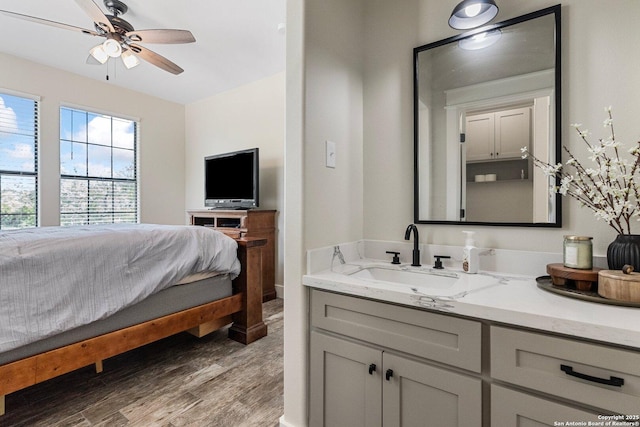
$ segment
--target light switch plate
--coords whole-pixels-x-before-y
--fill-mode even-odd
[[[335,142],[329,141],[327,139],[326,144],[326,167],[331,168],[335,168],[336,166],[336,146]]]

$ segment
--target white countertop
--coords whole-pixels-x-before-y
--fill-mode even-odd
[[[541,289],[537,285],[535,277],[482,271],[477,275],[469,275],[459,270],[448,268],[444,271],[458,273],[461,281],[455,292],[435,298],[412,286],[355,277],[328,270],[314,272],[303,277],[303,284],[312,288],[321,289],[431,310],[541,330],[640,349],[640,308],[616,306],[581,300],[560,295]],[[339,266],[336,270],[355,268],[364,264],[390,265],[385,261],[362,259]]]

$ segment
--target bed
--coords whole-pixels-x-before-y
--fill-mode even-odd
[[[132,224],[74,227],[56,227],[0,232],[0,415],[5,412],[4,395],[94,363],[98,373],[104,359],[183,331],[202,336],[231,323],[228,334],[231,339],[248,344],[266,335],[268,330],[262,319],[261,250],[265,239],[233,239],[208,227]]]

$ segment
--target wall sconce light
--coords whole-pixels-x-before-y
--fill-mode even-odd
[[[465,30],[475,28],[485,24],[492,20],[497,14],[499,10],[494,0],[462,0],[454,9],[449,19],[449,26],[455,29]]]
[[[494,30],[488,31],[477,34],[473,36],[462,39],[458,42],[460,48],[466,50],[477,50],[486,48],[496,43],[501,37],[502,33],[500,29],[496,29]]]

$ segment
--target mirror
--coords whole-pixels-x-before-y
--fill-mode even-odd
[[[533,155],[554,165],[560,156],[560,5],[546,9],[419,47],[414,49],[414,89],[415,175],[414,218],[416,223],[429,223],[561,227],[561,197],[550,190],[556,179],[547,177],[528,160],[521,158],[521,148],[526,146]]]

